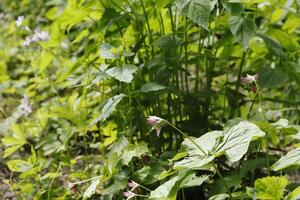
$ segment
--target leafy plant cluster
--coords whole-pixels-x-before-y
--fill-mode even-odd
[[[190,199],[254,199],[295,200],[300,198],[299,172],[300,158],[300,129],[299,125],[300,79],[299,37],[300,29],[299,0],[84,0],[1,0],[0,5],[0,68],[0,198],[5,199],[153,199],[161,200]]]

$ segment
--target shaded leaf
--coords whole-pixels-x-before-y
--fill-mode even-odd
[[[149,92],[162,90],[166,88],[166,87],[158,83],[154,82],[150,82],[145,84],[141,87],[140,91],[141,90],[143,92]]]
[[[126,96],[125,94],[118,94],[120,95],[116,95],[113,97],[109,98],[105,104],[102,109],[101,116],[101,118],[103,121],[107,119],[106,118],[110,116],[115,109],[118,104],[122,99],[122,98]]]

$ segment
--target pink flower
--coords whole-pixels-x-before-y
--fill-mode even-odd
[[[130,180],[132,181],[128,183],[128,187],[132,189],[130,190],[133,191],[139,186],[139,184],[135,182],[132,180]]]
[[[126,198],[126,200],[128,200],[136,196],[136,194],[130,191],[125,191],[127,192],[123,192],[123,194]]]
[[[254,76],[247,74],[246,76],[241,78],[241,81],[246,84],[251,84],[249,83],[255,82],[259,79],[259,75],[258,74],[252,75]]]
[[[166,122],[165,120],[159,117],[155,116],[150,116],[147,118],[147,122],[152,128],[153,131],[155,128],[158,137],[159,137],[161,130],[161,129]]]

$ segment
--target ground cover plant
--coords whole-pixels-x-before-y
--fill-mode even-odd
[[[144,199],[167,200],[208,199],[212,200],[233,199],[254,199],[293,200],[300,199],[300,176],[299,172],[300,158],[300,63],[299,52],[300,2],[295,0],[85,0],[0,0],[0,199]]]

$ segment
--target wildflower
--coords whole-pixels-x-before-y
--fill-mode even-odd
[[[32,106],[29,100],[28,96],[24,96],[22,100],[21,99],[21,103],[20,108],[22,112],[24,115],[24,116],[28,116],[32,111]]]
[[[17,20],[15,22],[17,27],[23,26],[22,25],[24,19],[24,16],[18,16]]]
[[[126,198],[126,200],[128,200],[136,196],[136,194],[130,191],[125,191],[127,192],[123,192],[123,194]]]
[[[254,76],[247,74],[246,76],[241,78],[241,81],[246,84],[251,84],[249,83],[255,82],[259,79],[259,75],[258,74],[252,75]]]
[[[134,191],[139,185],[139,184],[135,182],[132,180],[130,180],[132,181],[128,183],[128,187],[132,189],[129,191]]]
[[[159,137],[161,130],[161,129],[166,122],[165,120],[159,117],[155,116],[150,116],[147,118],[147,122],[151,127],[152,125],[152,130],[154,130],[155,128],[158,137]]]
[[[27,47],[32,43],[32,39],[30,37],[26,37],[24,42],[23,43],[24,46]]]
[[[50,36],[49,37],[49,32],[45,31],[40,32],[40,31],[35,30],[34,33],[33,37],[32,35],[32,40],[33,42],[44,41],[49,40]]]

